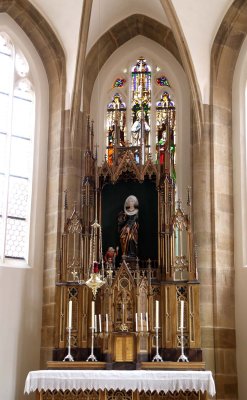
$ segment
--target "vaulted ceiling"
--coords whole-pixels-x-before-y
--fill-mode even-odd
[[[177,16],[180,27],[187,43],[201,91],[202,98],[206,103],[209,95],[208,91],[210,74],[210,55],[213,41],[222,20],[233,0],[171,0]],[[67,71],[68,91],[70,92],[73,84],[81,16],[83,3],[83,0],[30,0],[32,4],[36,7],[49,23],[63,46],[67,59]],[[98,38],[112,26],[129,16],[133,14],[143,14],[167,26],[171,27],[168,18],[162,5],[165,0],[93,0],[87,47],[87,52],[94,45]]]

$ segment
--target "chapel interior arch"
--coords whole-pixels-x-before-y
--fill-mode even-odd
[[[247,21],[247,6],[245,2],[234,1],[225,16],[216,35],[212,48],[211,56],[212,78],[211,94],[212,104],[212,124],[213,128],[212,155],[214,161],[212,178],[213,210],[217,210],[217,217],[213,211],[214,226],[213,239],[214,254],[213,271],[215,284],[214,321],[217,332],[227,332],[229,339],[227,351],[228,357],[232,357],[237,344],[237,363],[239,379],[242,385],[239,389],[240,398],[244,398],[247,388],[244,384],[245,380],[241,373],[244,369],[243,363],[246,359],[243,353],[246,328],[246,321],[242,313],[242,306],[246,299],[240,284],[246,279],[245,269],[241,269],[243,260],[238,251],[244,232],[239,221],[243,216],[241,209],[240,188],[244,191],[245,183],[243,179],[246,172],[246,156],[243,144],[245,143],[245,128],[241,126],[245,112],[242,103],[246,101],[244,94],[246,82],[246,75],[240,72],[246,64],[246,56],[241,55],[242,49],[246,49]],[[219,361],[222,345],[220,341],[215,349],[216,359],[215,363],[217,391],[222,397],[226,389],[218,380],[218,376],[222,371],[223,367]],[[228,374],[228,382],[237,386],[236,369]],[[219,310],[227,306],[229,313],[227,318]],[[240,141],[242,146],[241,152],[236,154]],[[219,278],[224,274],[224,285]],[[224,223],[228,217],[228,224]],[[222,173],[225,177],[222,182]]]

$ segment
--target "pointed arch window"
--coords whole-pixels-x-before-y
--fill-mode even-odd
[[[33,150],[34,119],[35,113],[35,96],[30,76],[29,65],[26,59],[20,50],[11,41],[7,34],[1,31],[0,36],[0,161],[0,260],[13,259],[27,260],[29,236],[29,224],[31,193]]]
[[[150,117],[151,95],[151,68],[143,57],[140,57],[137,61],[136,65],[132,69],[132,102],[131,106],[132,112],[131,142],[135,146],[140,146],[143,141],[146,148],[150,143],[149,133],[150,131]]]
[[[176,137],[175,132],[176,114],[175,105],[168,92],[164,91],[162,94],[159,101],[156,104],[156,144],[157,157],[161,165],[165,163],[165,168],[170,171],[173,178],[175,179],[175,145]]]
[[[172,90],[171,84],[165,72],[158,68],[151,66],[144,57],[139,57],[135,64],[129,69],[129,73],[125,69],[125,75],[120,80],[125,82],[125,86],[122,90],[121,94],[127,99],[125,104],[118,93],[114,94],[112,101],[108,104],[106,121],[107,131],[107,159],[109,164],[113,164],[113,157],[116,146],[119,154],[119,146],[128,146],[132,151],[135,157],[136,163],[144,163],[151,153],[157,163],[164,166],[165,170],[172,175],[175,180],[176,176],[175,166],[176,132],[176,112],[175,103],[170,93]]]
[[[108,161],[111,165],[113,161],[113,147],[116,145],[124,145],[126,140],[126,105],[123,101],[121,96],[117,93],[115,93],[112,100],[107,107],[107,148],[107,153]]]

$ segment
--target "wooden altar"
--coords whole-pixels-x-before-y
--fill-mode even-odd
[[[84,176],[82,180],[81,209],[74,208],[69,217],[67,197],[64,206],[64,231],[62,237],[60,268],[57,281],[56,344],[54,351],[54,361],[62,361],[66,355],[68,341],[69,301],[71,305],[71,350],[74,361],[86,361],[89,355],[93,336],[95,360],[108,363],[108,368],[117,368],[118,363],[131,363],[131,369],[138,369],[141,362],[152,361],[156,351],[157,341],[161,359],[176,362],[181,354],[181,346],[185,349],[189,361],[199,362],[203,360],[200,346],[199,285],[197,270],[197,258],[192,236],[190,191],[188,191],[187,214],[182,209],[181,202],[175,200],[176,185],[171,172],[174,168],[174,153],[167,153],[166,161],[162,164],[155,162],[147,155],[137,163],[136,150],[141,157],[142,148],[129,146],[113,148],[115,154],[112,163],[107,159],[99,167],[93,151],[93,129],[88,122],[87,139],[87,148],[84,155]],[[132,220],[138,212],[138,241],[129,252],[124,248],[120,233],[121,223],[120,218],[126,218],[126,203],[129,199],[139,203],[133,209]],[[152,213],[148,210],[152,204]]]
[[[71,373],[74,368],[81,368],[81,375],[90,370],[92,382],[96,382],[95,377],[98,373],[108,372],[109,380],[117,371],[119,380],[122,373],[137,374],[138,379],[147,372],[170,373],[171,382],[176,383],[175,387],[147,389],[119,387],[86,387],[70,388],[65,380],[63,388],[40,388],[40,399],[93,399],[145,400],[153,398],[185,400],[206,399],[208,388],[201,388],[200,379],[206,371],[195,371],[203,369],[200,335],[199,294],[200,285],[198,280],[196,247],[193,239],[191,193],[188,187],[187,203],[183,205],[177,196],[176,177],[175,104],[167,98],[157,109],[160,122],[158,131],[155,158],[150,153],[151,131],[144,128],[148,123],[148,96],[144,82],[149,73],[145,68],[145,60],[141,57],[137,64],[140,94],[135,92],[133,110],[133,126],[138,126],[138,131],[131,130],[130,141],[125,136],[125,110],[117,97],[109,106],[109,140],[104,161],[99,166],[94,144],[94,129],[88,118],[86,134],[87,138],[83,159],[82,176],[80,192],[80,204],[71,209],[66,192],[64,203],[64,227],[61,239],[60,261],[56,285],[56,344],[49,368],[54,368],[51,363],[61,364]],[[179,372],[198,374],[197,387],[182,387]],[[168,365],[174,371],[168,371],[164,364]],[[215,390],[208,390],[212,395]]]

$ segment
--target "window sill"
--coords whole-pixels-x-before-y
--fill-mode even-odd
[[[0,267],[5,268],[13,268],[26,269],[30,269],[31,267],[27,262],[26,260],[7,259],[6,259],[4,261],[0,260]]]

